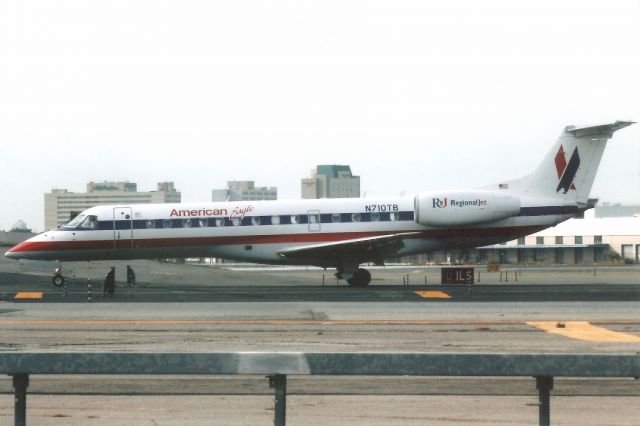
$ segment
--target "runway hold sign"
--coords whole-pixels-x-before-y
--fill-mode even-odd
[[[450,267],[448,268],[441,268],[441,284],[455,284],[468,285],[474,283],[474,267]]]

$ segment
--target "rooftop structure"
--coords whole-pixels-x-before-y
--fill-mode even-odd
[[[264,200],[277,200],[277,187],[256,187],[254,181],[227,181],[227,188],[221,189],[216,189],[212,190],[212,201],[241,201]]]

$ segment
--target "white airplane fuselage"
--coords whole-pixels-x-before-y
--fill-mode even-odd
[[[84,216],[96,215],[97,228],[68,227],[64,226],[43,233],[16,247],[11,251],[21,258],[37,260],[81,261],[114,259],[193,257],[217,257],[272,264],[300,263],[326,266],[322,259],[301,262],[278,255],[281,250],[317,244],[404,233],[416,233],[404,239],[404,247],[397,252],[397,256],[407,255],[441,249],[469,248],[507,241],[536,232],[572,217],[578,209],[574,205],[547,204],[523,205],[517,215],[489,223],[448,227],[425,226],[416,221],[415,196],[400,197],[276,201],[252,201],[209,203],[155,204],[111,206],[97,206],[82,212]]]

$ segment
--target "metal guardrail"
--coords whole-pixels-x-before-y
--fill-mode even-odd
[[[493,353],[306,353],[250,352],[214,353],[81,353],[24,352],[20,353],[0,353],[0,374],[12,375],[15,392],[15,426],[26,425],[26,397],[30,374],[78,374],[107,375],[113,374],[170,375],[266,375],[275,394],[275,425],[284,425],[286,417],[286,375],[326,375],[347,376],[351,375],[426,376],[535,376],[539,397],[539,425],[550,425],[550,395],[555,377],[640,377],[640,354],[515,354]]]

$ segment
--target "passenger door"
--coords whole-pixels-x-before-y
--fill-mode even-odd
[[[114,237],[114,248],[133,248],[133,243],[132,209],[131,207],[116,207],[113,209]]]
[[[309,231],[312,232],[319,232],[321,229],[321,220],[320,211],[318,210],[309,210],[308,213],[308,223]]]

